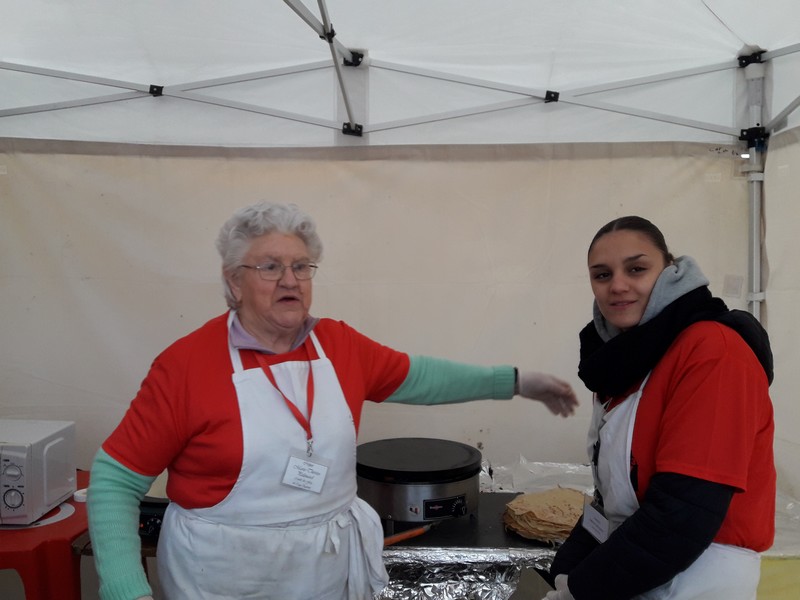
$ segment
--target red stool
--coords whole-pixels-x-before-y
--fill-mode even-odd
[[[81,600],[80,569],[80,556],[75,554],[72,549],[73,540],[88,531],[88,524],[85,503],[70,499],[68,503],[75,507],[75,513],[58,522],[42,525],[20,528],[0,528],[0,569],[13,569],[17,571],[24,586],[26,600],[51,600],[56,598],[66,600]],[[77,471],[77,485],[79,489],[88,487],[89,472]],[[50,513],[42,518],[49,518]]]

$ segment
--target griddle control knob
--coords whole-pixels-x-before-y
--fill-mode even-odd
[[[451,509],[453,517],[465,516],[467,512],[467,507],[463,497],[459,497],[454,500]]]
[[[153,516],[140,519],[140,527],[139,532],[141,536],[148,537],[157,537],[160,533],[162,522],[160,518]]]

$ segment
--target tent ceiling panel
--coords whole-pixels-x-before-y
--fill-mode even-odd
[[[523,107],[474,115],[453,120],[438,121],[386,131],[380,131],[369,134],[371,144],[379,145],[402,144],[418,144],[420,139],[434,139],[443,144],[472,144],[477,139],[486,140],[490,143],[522,144],[545,140],[550,143],[569,143],[577,141],[630,142],[665,141],[679,140],[715,144],[731,144],[731,137],[706,131],[663,122],[645,120],[617,113],[601,111],[559,103],[541,105],[541,110]]]
[[[655,82],[650,84],[609,91],[591,95],[592,100],[640,110],[646,110],[679,120],[684,119],[708,124],[712,132],[714,126],[724,129],[732,123],[742,122],[746,114],[744,105],[737,107],[735,102],[736,84],[735,74],[730,71],[722,71],[670,81]],[[696,80],[703,78],[702,83]],[[713,90],[713,95],[707,92]]]
[[[574,0],[566,3],[523,0],[489,3],[472,0],[406,1],[336,0],[327,6],[339,48],[363,51],[367,57],[360,67],[333,67],[330,45],[289,6],[300,7],[312,21],[320,18],[317,2],[238,0],[223,5],[209,0],[138,1],[84,0],[66,5],[44,0],[1,0],[3,11],[0,33],[0,83],[6,89],[0,111],[77,99],[88,89],[70,79],[121,81],[123,89],[139,89],[140,100],[61,110],[59,115],[0,115],[0,136],[146,143],[284,146],[419,143],[506,143],[661,140],[735,142],[732,133],[748,125],[737,55],[757,49],[775,50],[800,43],[800,5],[792,0],[768,0],[758,3],[735,0]],[[770,74],[768,115],[777,114],[800,95],[797,68],[798,52],[777,58]],[[542,102],[545,91],[582,94],[584,107],[563,104],[556,109]],[[678,78],[599,93],[592,89],[643,78],[656,79],[677,72]],[[3,65],[12,63],[57,71],[56,76],[11,74]],[[639,117],[621,117],[598,109],[597,102],[634,108]],[[346,122],[364,127],[365,137],[330,135]],[[647,112],[678,118],[673,125],[642,117]],[[164,86],[163,97],[149,98],[149,86]],[[699,134],[691,122],[717,124]],[[718,71],[688,76],[684,72],[712,67]],[[309,135],[308,126],[322,129]],[[799,117],[789,114],[789,125]],[[248,83],[230,83],[237,77]]]
[[[0,69],[0,88],[3,92],[0,96],[0,111],[24,106],[32,101],[38,104],[45,104],[77,100],[83,98],[117,94],[126,90],[120,88],[86,83],[78,81],[58,79],[4,69]]]
[[[765,90],[767,101],[767,119],[777,118],[783,109],[794,103],[800,102],[800,87],[797,82],[800,77],[800,54],[794,54],[776,58],[768,67],[768,71],[772,71]],[[778,128],[782,130],[800,125],[800,110],[795,109],[788,117],[783,124],[778,123]]]
[[[431,77],[425,77],[378,68],[370,70],[369,85],[370,129],[379,128],[383,123],[395,120],[412,118],[430,114],[444,113],[451,110],[464,110],[492,104],[523,100],[541,103],[542,99],[536,100],[526,94],[514,93],[439,79]]]
[[[759,2],[751,2],[735,0],[705,0],[701,3],[718,19],[720,24],[741,40],[744,46],[760,46],[767,50],[775,50],[798,42],[797,14],[797,3],[792,0],[766,0]],[[675,2],[668,5],[673,7]]]
[[[177,81],[207,78],[260,70],[330,57],[327,47],[281,2],[257,0],[235,0],[225,5],[205,0],[172,0],[168,2],[145,0],[130,3],[119,0],[80,0],[68,3],[60,3],[47,0],[2,0],[3,13],[0,57],[4,60],[101,76],[164,84]]]
[[[127,143],[226,146],[220,140],[235,140],[236,146],[246,147],[261,146],[329,147],[335,145],[340,131],[298,121],[165,97],[156,99],[145,97],[138,100],[3,118],[3,136],[13,138],[80,140],[99,142],[111,142],[123,140]],[[128,105],[132,102],[137,104],[134,110]]]
[[[201,95],[273,108],[284,111],[297,112],[330,120],[336,119],[337,90],[333,69],[327,68],[306,72],[289,74],[284,76],[261,79],[220,86],[199,88],[195,90]]]

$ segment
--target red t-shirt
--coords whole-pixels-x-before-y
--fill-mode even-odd
[[[174,343],[156,358],[140,389],[118,427],[104,443],[103,448],[110,456],[137,473],[155,477],[169,466],[167,495],[185,508],[211,507],[226,497],[239,475],[243,454],[243,438],[238,402],[231,376],[232,370],[228,347],[227,313],[213,319],[197,330]],[[382,401],[392,394],[406,378],[409,368],[409,356],[372,341],[341,321],[321,319],[313,329],[327,357],[331,360],[357,428],[364,400]],[[268,364],[309,359],[307,347],[302,347],[280,355],[262,354]],[[254,350],[242,350],[241,355],[244,368],[259,368]]]
[[[638,406],[632,442],[631,469],[639,500],[643,498],[653,474],[657,472],[677,473],[732,486],[737,490],[715,542],[740,546],[759,551],[768,549],[773,544],[776,484],[773,450],[774,421],[766,374],[751,349],[737,333],[720,323],[704,321],[690,326],[675,341],[652,372]]]

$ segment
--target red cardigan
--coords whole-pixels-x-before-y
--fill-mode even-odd
[[[197,330],[172,344],[156,358],[122,421],[103,445],[103,450],[132,471],[155,477],[170,466],[167,495],[186,509],[211,506],[225,498],[238,478],[243,454],[243,439],[237,398],[231,377],[232,369],[228,347],[227,313],[213,319]],[[341,321],[321,319],[314,328],[314,332],[336,371],[357,430],[364,400],[383,401],[395,391],[406,378],[409,368],[409,356],[369,339]],[[281,355],[262,355],[269,364],[309,359],[305,346]],[[244,369],[259,367],[253,350],[241,350]]]

